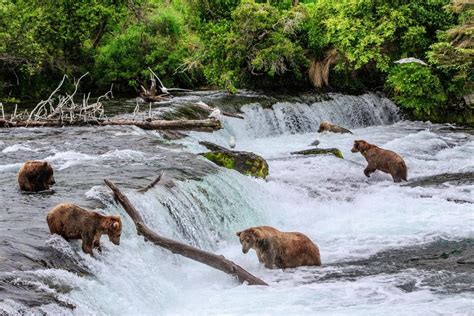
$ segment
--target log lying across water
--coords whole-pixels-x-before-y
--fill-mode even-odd
[[[146,226],[141,216],[129,200],[119,189],[115,184],[108,180],[104,180],[106,184],[113,192],[115,197],[127,213],[135,223],[138,234],[144,236],[148,242],[149,241],[160,247],[164,248],[174,253],[202,263],[236,277],[242,283],[246,282],[250,285],[268,285],[267,283],[251,274],[238,265],[221,255],[217,255],[206,251],[201,250],[185,244],[159,235]]]
[[[140,121],[121,119],[93,120],[85,122],[81,121],[73,121],[73,122],[57,120],[33,120],[11,121],[0,119],[0,128],[31,127],[53,127],[76,126],[108,126],[113,125],[122,126],[126,125],[131,126],[136,126],[143,129],[150,130],[190,130],[210,132],[222,128],[219,120],[210,119],[204,120],[144,120]]]

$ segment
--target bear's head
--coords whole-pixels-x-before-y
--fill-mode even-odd
[[[118,245],[120,244],[120,240],[122,229],[122,224],[120,216],[110,215],[112,216],[107,216],[104,221],[105,230],[108,236],[110,241],[115,244]]]
[[[257,230],[253,228],[250,228],[243,231],[238,232],[235,234],[239,237],[242,247],[242,251],[245,255],[252,248],[254,248],[258,241],[261,237],[258,230]]]
[[[49,190],[49,186],[55,184],[54,174],[52,166],[47,162],[43,162],[42,165],[41,171],[42,176],[42,180],[46,188],[47,187]]]
[[[359,152],[363,153],[368,150],[370,149],[371,145],[365,141],[363,140],[355,140],[354,143],[353,147],[351,150],[351,152],[355,153]]]
[[[320,125],[318,131],[319,133],[329,130],[331,126],[328,122],[324,122],[323,120]]]

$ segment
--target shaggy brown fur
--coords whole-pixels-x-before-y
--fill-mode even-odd
[[[394,182],[400,182],[403,180],[407,181],[407,168],[403,158],[393,151],[382,149],[375,145],[370,144],[363,140],[356,140],[352,149],[351,150],[353,153],[360,152],[368,162],[368,166],[365,168],[364,173],[369,178],[370,174],[378,170],[391,174]]]
[[[100,243],[100,239],[103,234],[107,234],[112,243],[119,245],[122,228],[122,224],[120,216],[108,216],[86,210],[76,205],[69,203],[62,203],[53,208],[47,215],[47,220],[51,234],[59,234],[68,241],[72,239],[81,239],[83,251],[93,256],[92,248],[97,248],[101,252]]]
[[[272,227],[266,226],[250,227],[244,231],[236,232],[242,245],[242,252],[246,253],[251,249],[256,250],[257,256],[260,262],[264,264],[266,268],[272,269],[276,266],[278,268],[291,268],[303,266],[321,265],[320,255],[318,247],[304,234],[296,232],[282,232]]]
[[[21,190],[25,191],[36,192],[50,189],[50,186],[55,184],[53,173],[53,169],[48,162],[36,161],[26,161],[20,169],[18,175],[18,183]]]
[[[353,133],[349,130],[339,126],[326,122],[322,122],[319,127],[318,131],[319,133],[327,131],[329,132],[338,133],[348,133],[352,134]]]

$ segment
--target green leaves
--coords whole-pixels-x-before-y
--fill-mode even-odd
[[[416,116],[421,117],[432,114],[433,111],[438,111],[444,108],[446,104],[447,98],[442,86],[438,77],[433,74],[428,66],[423,65],[416,63],[406,63],[395,66],[391,71],[387,79],[387,85],[393,92],[395,101],[403,108]]]

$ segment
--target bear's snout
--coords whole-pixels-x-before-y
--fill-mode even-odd
[[[352,148],[351,151],[352,153],[356,153],[358,150],[356,148]]]
[[[51,178],[49,184],[54,185],[55,183],[55,179],[53,178]]]
[[[247,254],[249,250],[249,249],[243,246],[242,248],[242,252],[245,254]]]

